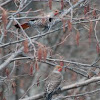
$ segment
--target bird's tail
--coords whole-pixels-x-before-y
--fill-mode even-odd
[[[52,100],[52,92],[48,94],[46,94],[46,100]]]

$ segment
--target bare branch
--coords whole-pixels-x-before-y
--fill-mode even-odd
[[[100,81],[100,77],[93,77],[93,78],[80,82],[75,83],[67,86],[65,86],[61,88],[61,92],[60,93],[64,92],[65,91],[70,90],[76,88],[77,88],[88,85],[89,84],[99,81]],[[42,94],[38,94],[34,96],[29,97],[22,99],[18,99],[21,100],[35,100],[40,99],[44,97],[45,97],[45,93],[40,93]]]
[[[0,5],[1,6],[3,6],[11,2],[13,0],[8,0],[6,1],[1,4]]]

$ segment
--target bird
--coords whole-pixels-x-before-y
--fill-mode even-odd
[[[44,15],[43,17],[45,18],[36,18],[29,20],[29,21],[22,24],[21,25],[17,24],[13,25],[17,28],[20,29],[20,27],[23,27],[21,28],[26,29],[32,26],[32,27],[36,28],[40,27],[45,28],[47,28],[49,23],[53,20],[53,16],[54,17],[61,13],[59,10],[54,10],[54,11]]]
[[[46,100],[51,100],[52,98],[53,93],[55,93],[57,89],[58,91],[60,87],[60,85],[63,79],[63,75],[61,74],[62,68],[62,66],[58,65],[57,64],[54,68],[54,69],[51,73],[47,78],[45,82],[45,90],[46,96]]]

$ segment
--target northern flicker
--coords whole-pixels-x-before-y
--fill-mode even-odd
[[[58,89],[61,82],[63,78],[62,73],[61,75],[62,67],[63,66],[57,65],[52,72],[48,77],[45,83],[45,88],[46,96],[46,100],[51,100],[52,98],[52,94]]]
[[[42,27],[43,28],[48,27],[48,24],[53,20],[53,16],[54,17],[60,13],[60,11],[56,10],[48,14],[45,14],[43,17],[45,18],[35,18],[31,20],[29,20],[29,21],[22,24],[21,25],[22,28],[25,29],[26,29],[32,26],[32,27],[37,28],[38,27]],[[16,29],[17,28],[19,28],[21,27],[17,24],[15,24]]]

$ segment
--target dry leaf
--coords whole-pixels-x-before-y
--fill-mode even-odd
[[[37,81],[37,87],[40,85],[39,78]]]
[[[71,31],[72,29],[72,24],[70,20],[68,20],[68,31]]]
[[[37,53],[38,59],[39,61],[43,58],[42,57],[43,52],[42,47],[39,47]]]
[[[64,2],[65,1],[61,0],[61,9],[65,8],[64,7]]]
[[[37,80],[37,86],[41,85],[40,84],[40,80],[41,76],[39,76]]]
[[[96,18],[97,14],[95,8],[92,13],[93,17]]]
[[[91,35],[93,31],[93,23],[94,22],[90,21],[89,26],[89,43],[91,43]]]
[[[79,31],[77,31],[76,36],[76,44],[79,45],[80,34]]]
[[[49,7],[51,11],[52,8],[52,0],[49,0]]]
[[[64,19],[62,19],[63,25],[63,32],[65,32],[66,26],[65,28],[66,22],[66,20]]]
[[[88,14],[86,13],[89,12],[90,8],[90,6],[89,5],[88,5],[84,7],[84,15]]]
[[[12,84],[13,94],[15,94],[16,90],[16,84],[13,80]]]
[[[20,80],[20,87],[23,88],[24,86],[24,80]]]
[[[96,45],[96,50],[99,55],[100,52],[100,47],[98,41]]]
[[[38,62],[36,60],[35,65],[35,67],[38,72],[39,69]]]
[[[90,22],[89,25],[90,23],[89,28],[89,33],[90,35],[93,31],[93,22],[91,20]]]
[[[31,63],[30,68],[30,75],[33,75],[33,65]]]
[[[15,88],[16,86],[16,84],[13,80],[12,84],[12,88]]]
[[[8,78],[9,74],[9,70],[10,69],[6,68],[6,71],[5,71]]]
[[[44,45],[43,50],[43,59],[46,60],[47,56],[47,49]]]
[[[27,39],[23,41],[24,51],[24,53],[28,53],[29,49],[28,51],[28,40]]]
[[[6,31],[6,26],[8,21],[7,16],[7,12],[4,8],[0,7],[0,8],[2,11],[2,19],[4,26],[5,32],[5,36],[7,32]]]

